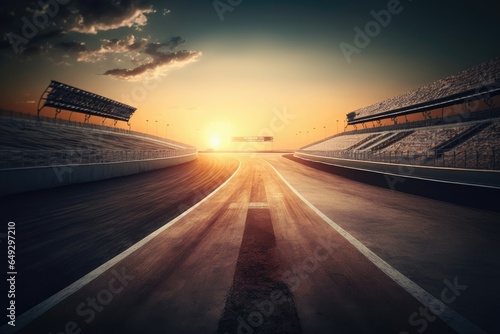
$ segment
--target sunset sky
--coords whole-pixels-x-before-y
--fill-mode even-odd
[[[132,129],[168,137],[206,149],[220,141],[220,149],[234,149],[230,136],[271,135],[275,137],[274,148],[293,148],[335,133],[343,129],[346,114],[358,108],[381,101],[439,79],[500,55],[500,37],[497,24],[500,20],[500,3],[491,0],[440,2],[427,0],[411,1],[279,1],[265,0],[126,1],[43,0],[2,3],[0,9],[1,34],[0,51],[0,104],[1,109],[36,112],[36,103],[51,78],[138,107],[130,122]],[[365,32],[370,40],[354,39],[359,31]],[[43,110],[42,115],[53,115],[52,110]]]

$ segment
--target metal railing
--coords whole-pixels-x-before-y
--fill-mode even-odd
[[[475,150],[451,151],[428,151],[424,152],[406,151],[363,152],[347,151],[318,151],[300,150],[296,152],[313,155],[343,159],[400,164],[454,168],[494,170],[500,170],[500,148],[493,148],[490,150],[481,151]]]
[[[60,166],[98,164],[152,160],[156,160],[187,155],[196,153],[198,149],[192,148],[193,149],[171,150],[143,151],[135,150],[55,150],[51,151],[37,150],[0,150],[0,170],[18,168]]]

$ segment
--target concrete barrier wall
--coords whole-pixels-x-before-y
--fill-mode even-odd
[[[109,163],[59,166],[23,168],[0,170],[0,196],[30,191],[52,188],[60,186],[90,182],[140,173],[164,168],[188,162],[197,158],[197,153],[192,153],[186,155],[166,158],[137,161]]]
[[[500,212],[500,206],[498,202],[500,195],[500,173],[496,171],[462,170],[455,170],[443,168],[388,164],[340,159],[321,156],[315,156],[297,152],[289,158],[305,165],[357,181],[379,187],[386,188],[392,191],[404,192],[416,195],[472,207]]]
[[[350,168],[375,172],[401,177],[412,178],[418,178],[437,181],[453,183],[461,183],[471,185],[484,186],[500,188],[500,171],[496,170],[479,170],[469,169],[449,168],[408,165],[394,164],[377,162],[343,159],[314,155],[300,152],[296,152],[295,156],[302,159],[324,163],[340,167]]]

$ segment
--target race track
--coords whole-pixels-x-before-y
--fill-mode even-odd
[[[356,333],[414,333],[495,332],[498,328],[493,311],[497,305],[499,269],[493,268],[499,255],[498,213],[468,208],[375,187],[309,168],[278,155],[239,155],[207,154],[192,163],[146,174],[92,184],[6,198],[2,218],[17,221],[21,262],[17,265],[25,278],[19,286],[26,308],[18,313],[18,333]],[[21,206],[32,206],[30,212]]]

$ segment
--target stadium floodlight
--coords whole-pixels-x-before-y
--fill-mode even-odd
[[[481,64],[455,75],[450,76],[417,89],[373,105],[368,106],[346,114],[348,125],[351,125],[412,114],[419,112],[427,112],[434,109],[455,105],[461,103],[470,103],[480,100],[487,99],[500,94],[500,57]]]
[[[41,110],[46,107],[51,107],[56,109],[56,115],[62,110],[64,110],[86,114],[86,121],[91,116],[100,116],[106,118],[110,118],[116,121],[123,121],[128,122],[130,118],[137,108],[116,101],[54,80],[52,80],[48,87],[44,91],[39,101],[37,115],[39,116]]]

